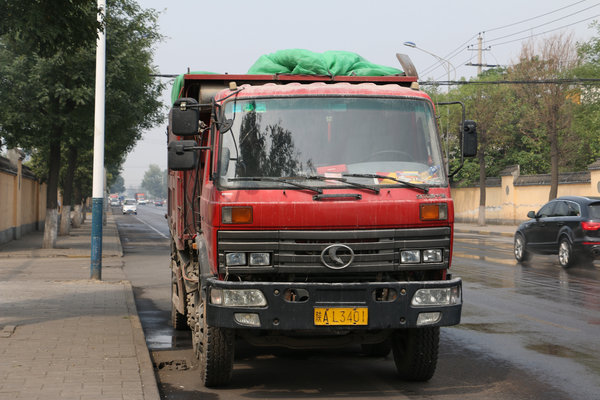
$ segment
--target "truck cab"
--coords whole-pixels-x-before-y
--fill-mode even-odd
[[[416,84],[417,76],[342,77],[263,75],[212,75],[190,74],[183,76],[169,121],[169,223],[172,239],[172,322],[177,329],[191,329],[199,375],[207,386],[225,385],[231,377],[236,336],[256,345],[307,348],[361,344],[365,352],[381,355],[393,350],[396,367],[402,379],[422,381],[432,378],[436,367],[440,327],[459,324],[462,305],[462,280],[451,275],[454,209],[432,101]],[[473,148],[472,137],[466,147]]]

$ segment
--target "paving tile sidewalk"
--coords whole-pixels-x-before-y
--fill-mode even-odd
[[[114,220],[110,214],[103,230],[102,281],[90,280],[90,258],[91,217],[79,228],[73,230],[70,236],[57,238],[57,249],[41,249],[43,232],[30,233],[17,240],[0,246],[0,399],[160,399],[152,366],[141,325],[135,305],[132,288],[123,271],[122,250]]]

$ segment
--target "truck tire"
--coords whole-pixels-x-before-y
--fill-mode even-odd
[[[196,326],[193,330],[192,342],[193,344],[193,364],[199,371],[203,384],[207,387],[216,387],[226,385],[230,380],[232,375],[235,343],[233,331],[215,327],[207,326],[204,311],[203,301],[202,300],[197,308]]]
[[[403,380],[412,381],[428,381],[434,374],[437,363],[439,343],[439,327],[430,327],[428,328],[414,328],[396,331],[391,336],[393,355],[398,374]]]
[[[176,290],[176,280],[175,275],[176,274],[172,273],[171,294],[171,321],[172,325],[175,330],[184,330],[188,329],[187,320],[186,315],[179,312],[173,302],[173,294]],[[181,294],[178,295],[181,296]]]

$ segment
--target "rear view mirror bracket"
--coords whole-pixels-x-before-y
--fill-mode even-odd
[[[440,106],[459,105],[462,107],[462,114],[459,137],[461,159],[460,157],[460,165],[453,171],[448,174],[451,179],[461,170],[464,165],[464,157],[474,157],[477,153],[477,141],[476,122],[471,120],[466,120],[465,115],[465,105],[461,102],[455,101],[453,102],[446,102],[436,103]]]

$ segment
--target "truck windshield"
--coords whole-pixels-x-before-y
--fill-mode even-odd
[[[219,182],[221,186],[231,188],[269,188],[287,186],[292,182],[319,188],[356,187],[353,183],[372,186],[405,187],[401,182],[408,182],[424,187],[448,185],[431,104],[422,100],[401,98],[345,97],[300,97],[296,98],[264,98],[232,100],[225,104],[225,118],[233,121],[232,129],[221,136]],[[339,178],[335,179],[317,179],[320,177]]]

